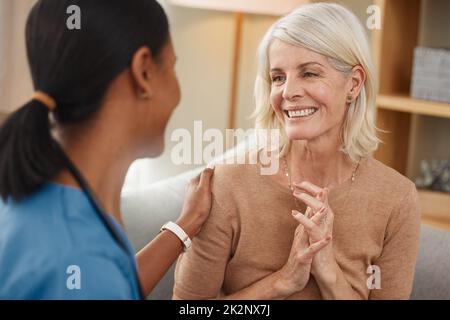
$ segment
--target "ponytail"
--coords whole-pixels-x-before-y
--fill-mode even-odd
[[[33,100],[28,103],[12,114],[0,128],[0,196],[5,201],[10,197],[15,200],[19,200],[30,194],[61,171],[64,165],[63,156],[59,147],[56,142],[52,137],[50,129],[49,110],[41,101]]]

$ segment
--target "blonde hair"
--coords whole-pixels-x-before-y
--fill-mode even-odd
[[[377,149],[379,142],[375,120],[375,103],[377,88],[377,82],[368,40],[363,26],[353,13],[341,5],[328,3],[314,3],[301,6],[291,13],[277,21],[268,31],[261,42],[258,51],[259,64],[255,87],[255,98],[256,108],[253,115],[257,129],[280,129],[281,135],[281,146],[283,150],[288,150],[289,144],[281,123],[276,116],[269,99],[271,87],[268,52],[272,40],[277,39],[290,44],[303,47],[328,57],[330,62],[335,69],[345,74],[349,74],[354,66],[359,65],[365,70],[366,76],[365,82],[359,94],[348,107],[341,134],[342,144],[341,151],[348,155],[350,159],[356,162],[360,158],[368,155]]]

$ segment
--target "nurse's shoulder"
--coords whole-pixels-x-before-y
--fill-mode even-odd
[[[129,299],[134,298],[129,282],[112,250],[102,250],[102,243],[109,241],[100,236],[106,233],[99,228],[91,228],[98,222],[90,211],[89,205],[82,192],[53,184],[46,184],[33,194],[19,202],[9,200],[5,202],[0,200],[0,280],[0,299]],[[88,244],[97,241],[100,246],[95,245],[95,250]],[[87,232],[83,235],[83,225]]]

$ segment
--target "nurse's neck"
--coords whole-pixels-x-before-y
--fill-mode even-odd
[[[135,132],[130,126],[133,122],[126,113],[125,103],[119,100],[102,107],[98,114],[86,122],[72,126],[67,126],[62,130],[57,131],[56,138],[68,156],[78,169],[89,185],[102,206],[122,227],[124,226],[120,211],[120,198],[122,188],[129,166],[139,155],[129,149],[135,144],[136,137],[131,133]],[[73,176],[65,168],[53,181],[59,184],[80,188]]]
[[[103,208],[123,227],[123,223],[120,211],[120,194],[127,170],[133,160],[127,159],[121,145],[120,140],[115,139],[114,129],[104,133],[96,131],[100,133],[93,137],[89,134],[69,139],[60,138],[60,143],[67,155],[76,166],[91,188]],[[65,169],[54,180],[56,183],[77,188],[81,188],[69,171]],[[108,138],[117,143],[104,143],[105,140],[102,134],[107,134]]]

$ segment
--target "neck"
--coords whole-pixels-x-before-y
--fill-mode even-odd
[[[111,126],[106,126],[91,124],[91,126],[86,126],[81,130],[64,129],[57,139],[66,153],[66,154],[81,173],[105,210],[123,227],[123,223],[120,212],[120,195],[127,171],[134,158],[129,156],[129,146],[132,145],[124,131],[119,128],[111,130]],[[55,179],[55,182],[70,186],[79,187],[78,183],[67,170],[63,170]]]
[[[344,153],[340,151],[341,145],[339,139],[327,138],[319,138],[314,140],[296,140],[291,142],[291,147],[288,156],[288,160],[290,167],[292,181],[303,181],[305,180],[322,187],[326,186],[331,187],[338,185],[350,178],[355,168],[356,164],[351,161]]]

